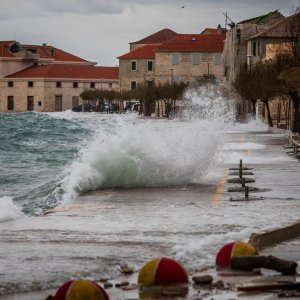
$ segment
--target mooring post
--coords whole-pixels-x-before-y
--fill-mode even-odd
[[[242,187],[245,187],[245,178],[243,176],[242,181]]]
[[[242,176],[242,160],[240,160],[239,169],[239,177],[241,180]]]
[[[249,188],[247,185],[245,188],[245,198],[248,199],[249,195]]]

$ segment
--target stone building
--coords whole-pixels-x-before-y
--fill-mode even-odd
[[[41,45],[24,45],[14,41],[0,41],[0,112],[10,112],[33,111],[45,112],[58,111],[70,109],[75,105],[83,103],[79,96],[84,89],[92,88],[119,90],[119,67],[96,67],[96,63],[85,60],[67,52],[45,44]]]
[[[223,42],[225,38],[224,31],[220,25],[217,29],[207,28],[200,34],[178,34],[168,29],[164,29],[137,42],[130,43],[130,47],[131,51],[119,57],[120,75],[120,90],[134,89],[141,83],[150,84],[169,83],[182,81],[187,83],[191,83],[204,74],[214,74],[220,82],[222,77],[221,56],[223,49]]]
[[[155,45],[146,45],[136,48],[130,52],[124,55],[119,57],[120,79],[120,89],[123,90],[136,89],[137,85],[141,84],[154,82],[155,66],[155,50],[159,45],[153,44]]]
[[[284,19],[280,21],[266,29],[252,36],[247,39],[247,63],[249,66],[261,61],[272,59],[274,59],[279,52],[292,52],[291,45],[292,39],[300,38],[296,34],[296,32],[293,33],[294,25],[292,22],[295,23],[300,24],[300,13],[295,16],[291,16]],[[297,26],[300,28],[300,25]]]
[[[145,83],[149,83],[154,82],[155,62],[155,49],[162,44],[177,35],[177,33],[169,29],[163,29],[140,40],[136,42],[130,42],[130,52],[118,57],[119,61],[120,73],[120,89],[125,90],[134,89],[137,85]]]
[[[222,60],[223,74],[225,79],[225,83],[228,88],[231,89],[234,83],[236,76],[240,69],[241,65],[247,63],[248,55],[248,40],[249,38],[266,29],[284,19],[284,16],[276,10],[265,15],[257,17],[247,20],[237,23],[239,24],[232,23],[228,25],[232,28],[227,31],[223,54],[222,55]],[[261,45],[255,45],[255,49],[260,49]]]
[[[155,49],[155,83],[178,82],[193,83],[198,77],[206,74],[211,75],[215,75],[218,81],[221,82],[222,73],[221,58],[225,36],[221,34],[179,34]]]
[[[86,89],[102,89],[119,91],[119,67],[102,67],[83,65],[63,65],[51,64],[45,65],[33,66],[0,79],[0,88],[1,92],[0,111],[19,112],[30,111],[45,112],[62,111],[67,110],[83,102],[79,95]]]

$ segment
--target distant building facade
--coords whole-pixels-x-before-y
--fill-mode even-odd
[[[237,24],[231,23],[230,26],[232,28],[227,31],[222,60],[223,73],[227,87],[230,88],[233,86],[236,76],[238,73],[242,64],[247,64],[247,62],[252,61],[251,57],[260,53],[262,45],[253,43],[251,48],[252,54],[250,54],[248,44],[248,40],[249,38],[266,29],[284,19],[284,16],[276,10],[265,15],[254,18],[240,22]]]
[[[145,38],[137,42],[130,43],[130,52],[119,57],[120,77],[120,86],[121,90],[135,89],[139,84],[152,84],[182,82],[188,83],[192,83],[200,76],[207,74],[215,75],[218,80],[222,81],[222,74],[221,57],[223,49],[223,42],[225,38],[224,30],[220,25],[217,29],[207,28],[200,34],[178,34],[169,29],[164,29]]]
[[[16,112],[33,111],[44,112],[61,111],[70,109],[74,106],[82,103],[80,96],[81,92],[87,89],[99,88],[97,89],[119,90],[119,67],[99,67],[95,66],[96,63],[85,60],[67,52],[45,44],[41,46],[37,45],[22,45],[14,41],[0,42],[0,112]]]

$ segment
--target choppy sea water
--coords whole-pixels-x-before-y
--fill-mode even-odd
[[[216,250],[228,241],[248,238],[251,232],[277,225],[282,221],[297,219],[300,203],[295,195],[299,190],[299,168],[296,162],[284,154],[280,145],[284,140],[283,135],[267,133],[266,125],[254,121],[249,124],[235,124],[228,116],[227,106],[220,105],[221,98],[198,94],[192,95],[194,106],[191,113],[183,114],[183,119],[167,120],[144,119],[134,114],[124,115],[104,115],[93,113],[76,113],[70,112],[41,114],[37,113],[0,114],[1,135],[0,154],[0,294],[54,288],[70,278],[83,276],[95,279],[118,276],[120,264],[127,263],[138,269],[149,259],[162,255],[171,256],[181,260],[191,272],[213,264]],[[237,164],[241,158],[255,167],[259,185],[273,189],[264,194],[267,200],[248,204],[246,209],[240,204],[227,202],[230,195],[226,192],[218,199],[215,195],[215,191],[228,165]],[[272,171],[277,167],[289,180],[288,184]],[[52,209],[52,214],[42,215]]]

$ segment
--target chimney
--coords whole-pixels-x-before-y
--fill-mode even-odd
[[[222,34],[223,32],[223,30],[220,24],[219,24],[217,28],[217,30],[218,34]]]
[[[42,46],[47,46],[47,43],[43,43]]]

